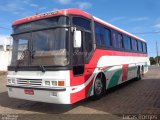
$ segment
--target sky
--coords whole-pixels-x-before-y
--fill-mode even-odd
[[[34,15],[37,13],[42,13],[57,10],[69,8],[79,8],[91,14],[118,27],[146,40],[148,44],[148,53],[151,58],[151,56],[155,57],[156,55],[156,40],[157,42],[159,47],[158,48],[159,54],[160,52],[160,13],[160,0],[0,0],[0,15],[1,13],[0,22],[0,38],[8,36],[12,33],[12,29],[11,26],[13,22],[14,21],[21,18]],[[4,42],[0,39],[0,44]]]

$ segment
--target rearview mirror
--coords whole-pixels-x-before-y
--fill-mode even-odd
[[[81,47],[82,39],[82,32],[80,30],[76,30],[72,33],[75,34],[73,36],[74,48],[80,48]]]

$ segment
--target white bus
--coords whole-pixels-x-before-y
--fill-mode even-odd
[[[86,98],[91,96],[95,98],[99,98],[102,97],[106,90],[134,78],[140,79],[148,70],[149,61],[147,53],[147,44],[144,40],[93,16],[79,9],[67,9],[50,12],[25,18],[18,20],[13,23],[13,41],[12,60],[11,64],[8,68],[7,84],[9,97],[34,101],[38,101],[50,103],[65,104],[72,104]]]

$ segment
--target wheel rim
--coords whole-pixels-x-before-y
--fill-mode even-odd
[[[100,95],[102,92],[103,87],[102,82],[98,77],[95,82],[95,91],[97,95]]]

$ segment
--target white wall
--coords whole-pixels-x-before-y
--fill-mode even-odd
[[[11,59],[11,51],[0,51],[0,71],[7,71],[7,67],[10,63]]]
[[[11,37],[7,35],[1,35],[0,33],[0,71],[7,71],[7,67],[10,63],[11,59],[11,48],[10,48],[12,44],[12,37]],[[10,45],[10,46],[8,49],[7,46]]]

